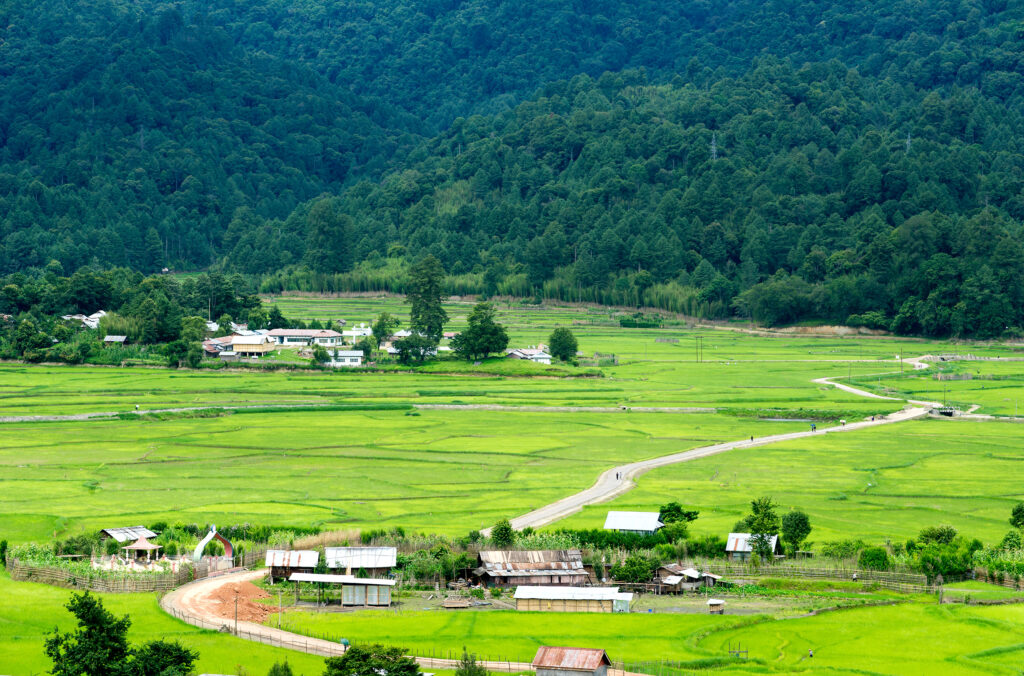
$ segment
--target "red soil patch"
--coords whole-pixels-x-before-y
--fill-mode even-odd
[[[207,611],[225,620],[235,620],[235,601],[237,596],[237,620],[258,623],[263,623],[271,609],[267,606],[256,601],[270,596],[266,591],[249,582],[226,584],[216,588],[213,592],[202,596],[201,602]]]

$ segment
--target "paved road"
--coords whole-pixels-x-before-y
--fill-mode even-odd
[[[721,443],[642,461],[621,465],[605,471],[590,488],[510,520],[513,528],[542,527],[578,512],[585,506],[606,502],[627,492],[636,486],[636,478],[652,469],[714,455],[735,449],[760,446],[818,435],[843,432],[899,422],[926,416],[929,410],[939,405],[932,402],[909,401],[910,406],[886,416],[817,430],[781,434]],[[834,378],[818,378],[812,382],[836,387],[849,393],[868,398],[900,402],[905,400],[880,395],[848,385],[836,382]],[[903,361],[914,364],[914,368],[921,368],[920,357]],[[480,531],[489,536],[490,528]]]

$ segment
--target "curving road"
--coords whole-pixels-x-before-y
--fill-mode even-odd
[[[653,469],[722,453],[733,449],[759,446],[818,435],[839,433],[899,422],[925,416],[938,403],[909,401],[909,405],[889,415],[818,430],[788,433],[722,443],[614,467],[604,472],[590,488],[510,520],[515,529],[544,526],[581,510],[584,506],[607,501],[632,489],[639,476]],[[235,633],[241,638],[318,655],[329,656],[344,654],[344,647],[334,642],[312,638],[256,623],[239,621],[236,626],[233,621],[222,619],[215,609],[224,602],[215,599],[220,586],[259,579],[266,574],[263,570],[230,573],[189,583],[163,596],[159,603],[166,612],[184,621],[199,627]],[[830,378],[819,378],[812,382],[833,386],[850,393],[874,399],[901,401],[837,382]],[[418,663],[425,669],[452,670],[458,666],[457,660],[416,657]],[[532,666],[526,663],[484,662],[484,666],[491,671],[533,671]],[[928,368],[919,358],[904,360],[918,368]],[[634,676],[627,673],[609,670],[610,676]]]

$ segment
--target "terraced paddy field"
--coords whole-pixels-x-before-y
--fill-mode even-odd
[[[1024,361],[961,361],[957,362],[936,363],[928,372],[905,373],[903,377],[892,375],[873,381],[869,378],[859,378],[865,388],[902,397],[926,399],[938,402],[945,402],[966,411],[977,405],[976,413],[1007,417],[1024,416]],[[944,376],[965,379],[941,380],[936,377],[940,373]]]
[[[288,661],[297,676],[321,676],[324,659],[253,643],[214,631],[202,630],[174,619],[160,610],[153,594],[100,594],[106,608],[117,615],[129,614],[132,624],[129,633],[129,642],[137,643],[160,639],[173,640],[201,653],[197,673],[264,675],[275,661]],[[13,676],[37,676],[48,672],[52,665],[44,653],[44,639],[55,627],[65,632],[73,626],[74,619],[64,607],[71,592],[45,585],[26,582],[14,582],[0,569],[0,670]]]
[[[701,510],[700,518],[692,525],[694,532],[724,535],[749,511],[750,498],[769,494],[786,509],[797,506],[807,512],[814,528],[809,539],[816,542],[856,537],[875,542],[916,536],[922,527],[947,523],[986,542],[998,541],[1010,527],[1007,521],[1012,506],[1024,498],[1024,424],[931,419],[837,434],[827,434],[755,448],[739,448],[724,454],[654,470],[640,478],[636,489],[612,502],[590,507],[558,525],[601,528],[608,509],[652,509],[673,499]]]

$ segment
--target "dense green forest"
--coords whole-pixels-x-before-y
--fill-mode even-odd
[[[402,270],[429,251],[446,265],[451,290],[655,306],[706,317],[749,316],[767,325],[802,320],[848,322],[913,334],[994,336],[1024,324],[1023,196],[1024,10],[1020,2],[811,1],[494,3],[441,0],[207,2],[0,0],[0,272],[39,275],[51,259],[68,271],[128,266],[138,270],[217,268],[261,277],[264,288],[403,288]]]

